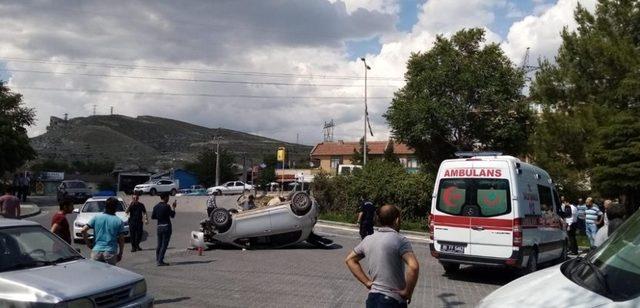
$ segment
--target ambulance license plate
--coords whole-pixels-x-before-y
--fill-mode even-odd
[[[449,244],[441,244],[441,251],[446,252],[461,254],[463,254],[465,246],[461,245]]]

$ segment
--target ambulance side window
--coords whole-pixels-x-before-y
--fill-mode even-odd
[[[542,185],[538,185],[539,200],[541,208],[541,211],[545,211],[545,205],[547,206],[547,210],[551,210],[552,211],[554,210],[553,203],[553,199],[552,192],[551,188]]]
[[[558,193],[556,189],[553,189],[553,196],[555,204],[555,212],[559,214],[562,217],[564,217],[564,213],[563,211],[561,202],[559,196],[558,198]]]

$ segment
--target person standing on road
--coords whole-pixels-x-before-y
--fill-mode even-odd
[[[586,219],[585,212],[587,210],[587,206],[584,203],[582,198],[579,198],[576,206],[577,210],[577,231],[579,231],[583,234],[586,235],[585,220]]]
[[[597,225],[602,223],[603,218],[603,214],[597,206],[593,202],[590,196],[586,201],[587,210],[585,212],[585,222],[586,234],[589,240],[590,248],[595,248],[594,240],[596,234],[598,230]]]
[[[410,301],[419,276],[419,265],[409,241],[398,233],[401,223],[400,211],[395,205],[385,205],[380,208],[378,215],[379,222],[382,226],[378,231],[362,240],[347,257],[346,262],[348,268],[358,281],[370,290],[365,306],[369,308],[378,307],[406,307]],[[363,270],[360,261],[366,258],[368,262],[368,276]]]
[[[217,208],[216,199],[215,193],[209,196],[207,200],[207,217],[209,217],[211,216],[211,212],[216,208]]]
[[[6,218],[20,219],[21,214],[20,201],[18,197],[14,196],[11,188],[7,186],[5,189],[5,194],[0,197],[0,214]]]
[[[169,264],[164,262],[164,257],[169,244],[172,233],[172,229],[171,218],[175,218],[175,209],[177,205],[175,199],[171,206],[169,206],[169,193],[163,193],[161,196],[161,202],[154,206],[152,213],[152,219],[157,220],[157,230],[158,242],[156,250],[156,261],[158,266],[168,266]]]
[[[13,178],[12,185],[13,190],[12,193],[15,196],[19,197],[20,195],[20,177],[18,173],[16,173]]]
[[[248,196],[248,200],[245,202],[244,202],[242,207],[243,211],[246,211],[251,210],[256,208],[255,202],[255,198],[252,194]]]
[[[71,245],[71,237],[70,226],[66,217],[66,215],[72,213],[74,207],[73,203],[70,199],[66,198],[60,202],[59,207],[59,211],[54,214],[51,221],[51,232],[53,233]]]
[[[106,200],[104,213],[99,214],[95,216],[85,225],[81,231],[84,240],[88,247],[92,249],[91,256],[93,260],[115,265],[117,262],[121,261],[124,248],[124,223],[116,214],[117,206],[119,202],[115,197],[111,197]],[[94,243],[92,244],[88,237],[88,229],[94,229]]]
[[[594,245],[599,248],[615,231],[624,221],[625,215],[625,209],[623,205],[616,203],[609,202],[607,212],[604,214],[609,217],[609,222],[603,227],[599,229],[596,235],[594,241]],[[605,205],[607,205],[606,202],[605,200]]]
[[[143,203],[139,202],[139,194],[133,194],[131,203],[124,213],[129,215],[128,221],[130,230],[130,240],[132,248],[130,252],[134,252],[142,250],[139,244],[142,238],[143,232],[143,222],[148,225],[148,218],[145,206]]]
[[[374,233],[374,221],[375,213],[376,209],[373,203],[369,201],[363,201],[360,206],[358,217],[359,232],[362,239],[366,238],[365,237]]]
[[[574,255],[578,255],[578,249],[576,237],[577,219],[577,208],[564,199],[563,201],[562,209],[564,213],[564,217],[567,227],[567,232],[569,244],[568,248],[570,253]]]
[[[609,222],[608,211],[612,204],[612,200],[608,199],[606,200],[605,200],[603,204],[604,210],[603,223],[603,227],[606,226],[608,226]]]

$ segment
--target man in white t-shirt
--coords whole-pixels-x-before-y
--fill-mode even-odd
[[[576,232],[578,224],[578,212],[576,206],[572,205],[568,201],[564,200],[562,206],[562,210],[564,213],[565,220],[567,227],[567,232],[569,244],[569,250],[570,254],[577,255],[578,253],[578,249],[576,237]]]

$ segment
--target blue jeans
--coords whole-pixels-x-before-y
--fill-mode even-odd
[[[366,302],[366,308],[407,308],[407,302],[401,303],[396,300],[392,297],[379,293],[369,293]]]
[[[172,233],[172,229],[170,225],[165,225],[163,226],[158,226],[157,231],[158,242],[156,250],[156,260],[158,264],[163,263],[164,261],[164,256],[168,247],[170,239]]]
[[[598,230],[596,224],[594,224],[586,223],[585,226],[586,234],[588,238],[590,245],[591,248],[595,247],[594,242],[595,237]]]

